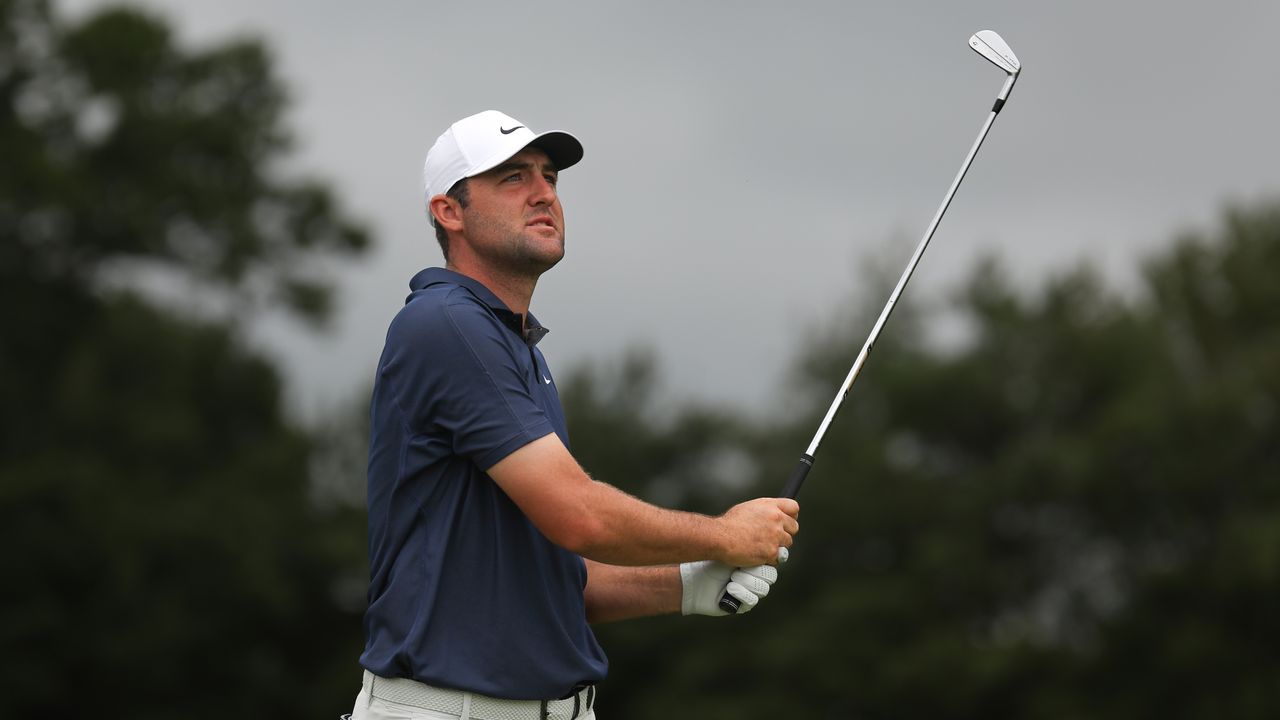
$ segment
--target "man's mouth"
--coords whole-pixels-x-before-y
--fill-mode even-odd
[[[546,226],[555,229],[555,224],[550,217],[543,216],[543,217],[534,218],[527,223],[530,226]]]

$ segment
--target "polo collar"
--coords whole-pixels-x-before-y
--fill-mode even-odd
[[[422,270],[413,277],[410,282],[411,295],[406,300],[406,304],[412,297],[412,293],[437,284],[451,284],[463,287],[491,309],[503,324],[523,339],[530,348],[534,346],[550,331],[539,323],[532,313],[527,314],[527,320],[520,314],[512,311],[487,287],[473,278],[445,268],[432,267]]]

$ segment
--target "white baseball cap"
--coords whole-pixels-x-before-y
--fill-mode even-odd
[[[573,136],[560,130],[536,134],[522,123],[499,111],[487,110],[455,122],[435,142],[427,154],[424,167],[425,198],[428,203],[434,196],[446,193],[459,180],[477,175],[498,166],[529,145],[543,150],[560,171],[580,161],[583,155],[582,144]]]

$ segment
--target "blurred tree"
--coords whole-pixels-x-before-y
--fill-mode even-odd
[[[285,178],[279,167],[290,147],[279,117],[286,99],[261,45],[242,41],[198,51],[177,48],[162,21],[131,11],[108,11],[68,26],[37,0],[0,0],[0,515],[6,548],[0,569],[11,581],[0,619],[9,714],[106,717],[325,716],[350,706],[360,636],[362,528],[356,511],[365,424],[344,416],[311,438],[283,417],[277,372],[243,345],[238,329],[246,313],[285,304],[305,320],[322,321],[328,308],[324,258],[358,252],[368,242],[318,182]],[[1273,717],[1280,713],[1280,630],[1272,610],[1280,600],[1280,240],[1280,203],[1231,210],[1216,237],[1188,236],[1148,267],[1147,295],[1122,301],[1084,268],[1058,278],[1030,298],[1014,292],[995,263],[983,264],[954,302],[973,330],[968,344],[944,353],[928,349],[910,305],[902,306],[827,439],[802,498],[804,532],[773,596],[746,619],[656,618],[599,627],[615,670],[601,692],[603,718],[701,717]],[[659,374],[650,356],[631,354],[612,372],[586,368],[562,382],[575,453],[593,474],[663,504],[713,512],[754,493],[775,493],[861,344],[867,328],[843,318],[798,358],[795,397],[809,399],[801,413],[759,420],[686,404],[661,414],[652,404]],[[880,307],[878,288],[854,306]]]
[[[1272,610],[1280,601],[1280,289],[1280,203],[1230,211],[1218,237],[1187,237],[1148,267],[1148,293],[1127,303],[1110,294],[1086,268],[1061,276],[1031,299],[1014,294],[994,261],[981,265],[955,303],[973,331],[966,346],[946,352],[926,350],[912,313],[897,315],[826,440],[802,498],[803,532],[773,596],[752,615],[736,621],[660,618],[599,628],[616,670],[602,690],[602,713],[615,718],[685,717],[976,718],[1273,717],[1280,713],[1280,623]],[[859,348],[866,330],[847,323],[801,356],[796,394],[814,401],[796,422],[762,422],[743,442],[758,462],[761,483],[737,496],[776,492]],[[646,430],[621,425],[594,435],[592,454],[631,453]],[[619,464],[608,479],[644,485],[630,473],[651,464]]]
[[[369,244],[366,233],[340,213],[329,191],[319,181],[287,177],[280,167],[291,145],[281,120],[287,99],[261,43],[239,40],[196,51],[178,47],[164,21],[134,10],[104,10],[71,25],[40,0],[0,0],[0,506],[4,537],[3,574],[9,580],[0,627],[8,715],[151,718],[250,716],[313,717],[350,705],[359,643],[358,616],[334,594],[334,580],[351,565],[349,544],[362,544],[362,526],[338,546],[331,536],[353,527],[309,500],[310,439],[282,413],[278,372],[245,346],[239,331],[247,313],[285,306],[299,319],[320,323],[329,313],[325,258],[355,255]]]
[[[607,368],[586,366],[574,368],[561,387],[574,455],[588,471],[634,494],[643,495],[666,506],[720,512],[729,497],[756,483],[758,471],[751,457],[752,428],[729,412],[688,404],[665,414],[654,405],[659,394],[658,367],[653,353],[633,349]]]

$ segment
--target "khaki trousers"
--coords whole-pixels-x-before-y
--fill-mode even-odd
[[[576,697],[547,703],[547,715],[543,717],[543,705],[537,701],[518,701],[506,700],[460,691],[434,687],[403,678],[386,679],[365,671],[362,687],[349,720],[596,720],[593,705],[594,691],[581,690]]]

